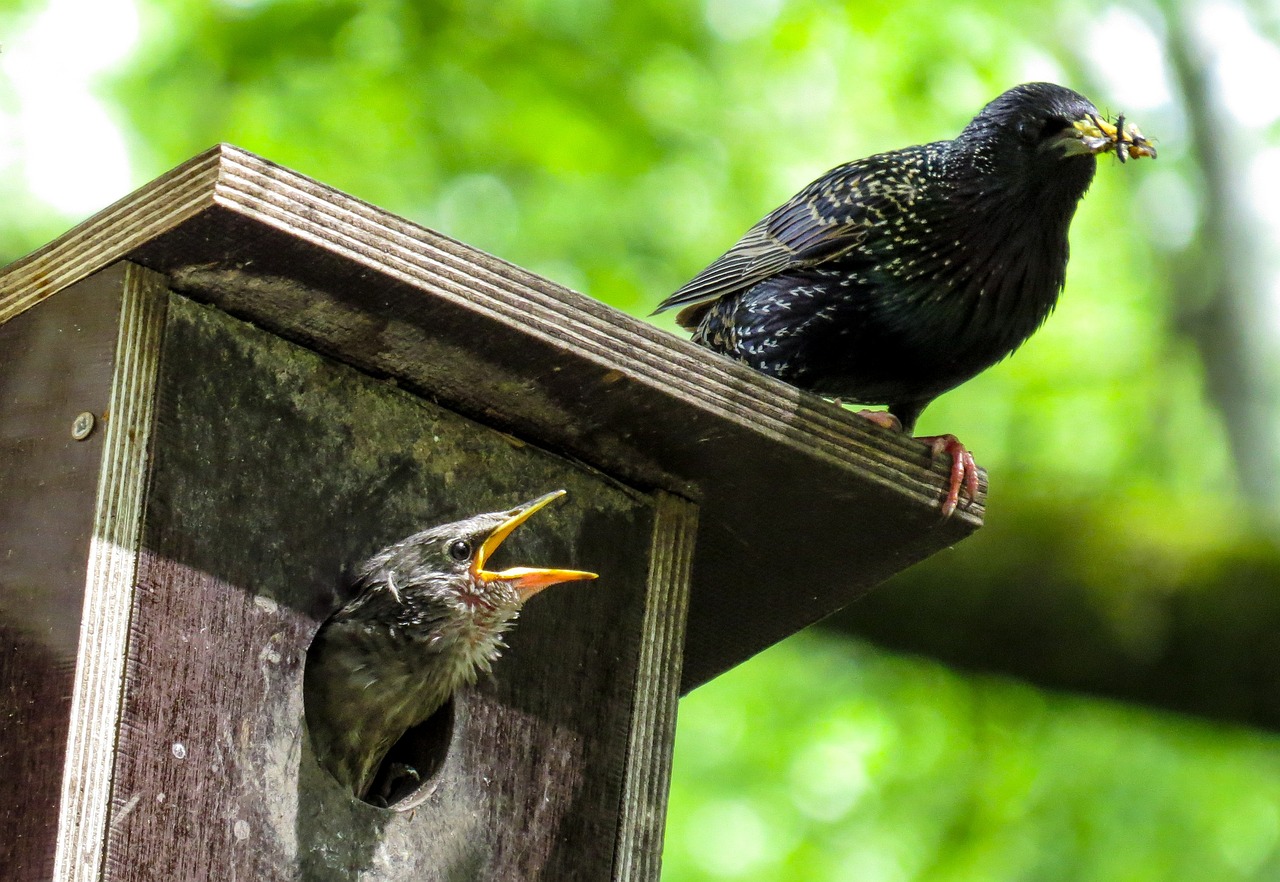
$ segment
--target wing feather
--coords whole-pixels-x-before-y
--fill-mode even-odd
[[[745,290],[766,279],[792,269],[814,266],[840,255],[857,246],[870,225],[866,193],[862,185],[868,171],[865,160],[837,167],[804,189],[753,226],[735,245],[660,304],[654,313],[679,306],[683,307],[676,320],[689,330],[697,324],[710,302],[725,295]]]

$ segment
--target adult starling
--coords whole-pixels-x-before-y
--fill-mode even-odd
[[[355,584],[358,593],[322,625],[308,653],[304,679],[305,712],[316,758],[354,797],[366,798],[388,751],[408,729],[427,720],[460,685],[473,683],[480,671],[488,672],[504,647],[502,635],[511,627],[523,604],[542,589],[561,582],[597,578],[593,572],[517,567],[495,572],[484,568],[495,549],[517,527],[545,505],[565,493],[561,489],[508,511],[483,514],[420,532],[379,551],[359,568]]]
[[[888,404],[888,413],[862,412],[881,424],[911,432],[920,413],[933,399],[1011,354],[1041,325],[1055,305],[1065,279],[1070,221],[1094,174],[1097,154],[1114,151],[1119,159],[1155,156],[1156,150],[1133,126],[1109,124],[1084,96],[1058,85],[1032,82],[1012,88],[987,105],[956,138],[879,154],[833,168],[752,227],[736,245],[660,304],[657,312],[679,306],[678,324],[693,332],[694,341],[804,389],[858,404]],[[944,517],[955,511],[962,485],[972,500],[978,482],[972,457],[953,435],[931,436],[932,455],[951,454],[951,481],[943,505]]]

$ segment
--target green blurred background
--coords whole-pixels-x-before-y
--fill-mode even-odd
[[[1067,290],[1054,317],[1017,355],[929,408],[920,431],[957,433],[991,472],[988,524],[976,537],[904,574],[840,616],[761,655],[682,701],[663,880],[714,880],[1277,880],[1280,864],[1280,556],[1275,537],[1280,498],[1280,266],[1272,249],[1280,222],[1280,8],[1259,2],[939,2],[871,0],[846,7],[817,0],[530,0],[414,3],[407,0],[9,0],[0,22],[0,264],[17,257],[211,143],[227,140],[642,317],[768,210],[832,165],[873,152],[951,136],[988,100],[1015,82],[1048,78],[1084,91],[1105,111],[1124,112],[1160,143],[1157,163],[1104,162],[1074,224]]]

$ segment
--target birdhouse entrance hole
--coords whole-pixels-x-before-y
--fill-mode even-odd
[[[454,730],[456,696],[451,696],[437,711],[420,724],[407,730],[390,750],[381,764],[365,802],[397,811],[409,811],[429,798],[436,789],[435,778],[443,766],[449,750]]]

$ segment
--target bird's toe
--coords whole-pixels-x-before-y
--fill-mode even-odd
[[[859,410],[856,414],[880,426],[895,431],[900,432],[904,429],[902,423],[897,416],[888,411]]]
[[[978,470],[973,455],[955,435],[945,434],[918,438],[930,443],[931,457],[935,459],[945,454],[950,457],[952,462],[947,492],[943,500],[941,511],[943,519],[949,518],[961,504],[961,491],[967,498],[962,504],[967,508],[976,498],[978,490]]]

